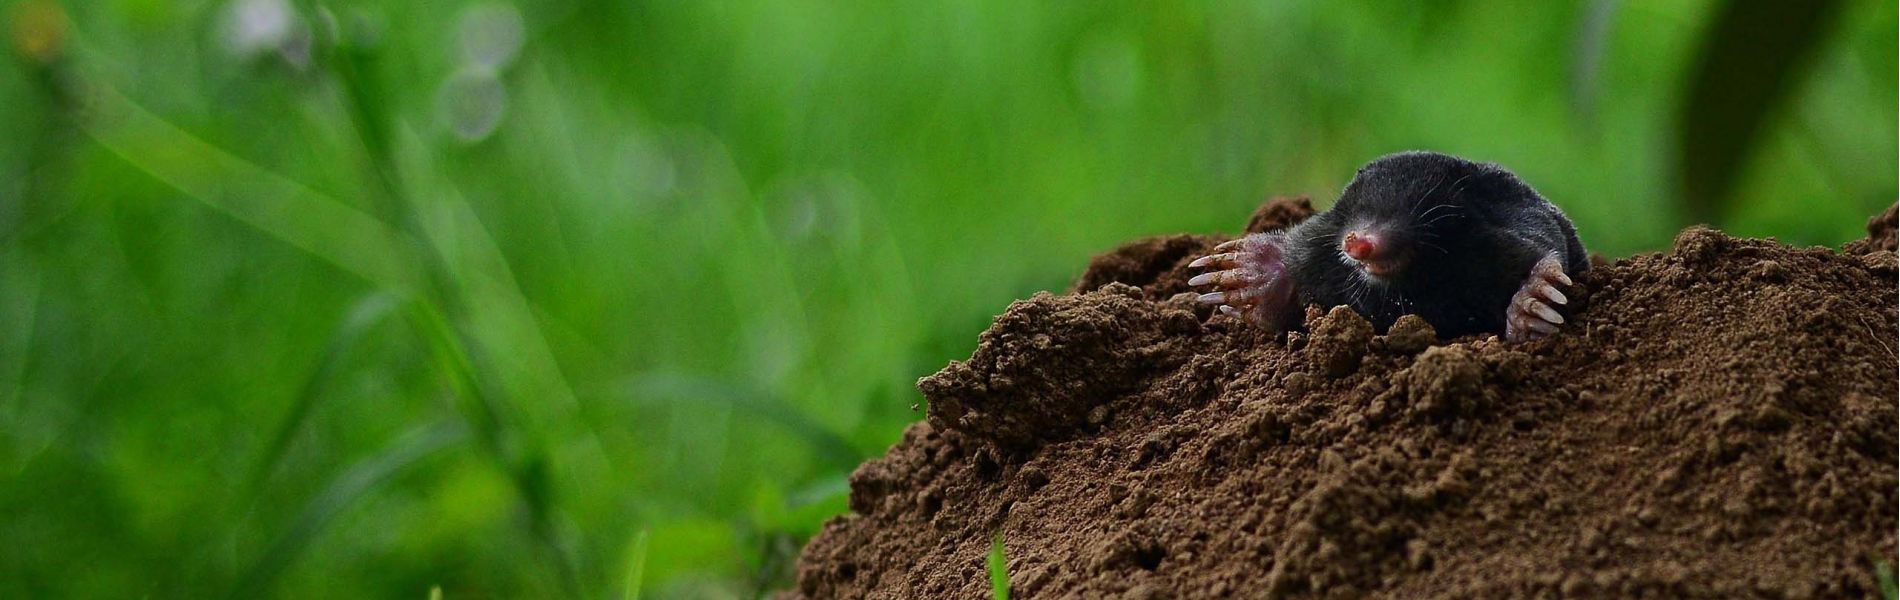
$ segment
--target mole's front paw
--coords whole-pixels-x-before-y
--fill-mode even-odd
[[[1556,332],[1565,319],[1555,307],[1567,304],[1569,299],[1558,289],[1559,285],[1568,286],[1574,283],[1564,272],[1561,264],[1555,256],[1546,256],[1534,265],[1529,275],[1512,298],[1506,309],[1505,319],[1507,340],[1520,341],[1539,338]]]
[[[1277,232],[1253,234],[1215,246],[1216,254],[1202,257],[1189,264],[1191,268],[1216,267],[1222,270],[1201,274],[1189,280],[1190,286],[1213,285],[1222,290],[1200,296],[1199,301],[1217,305],[1223,314],[1240,318],[1275,331],[1282,330],[1283,318],[1291,307],[1293,286],[1284,261],[1285,234]]]

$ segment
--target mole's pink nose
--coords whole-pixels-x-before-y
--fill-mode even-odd
[[[1342,242],[1342,250],[1353,259],[1363,261],[1373,259],[1380,251],[1380,241],[1378,236],[1358,231],[1350,231],[1345,236]]]

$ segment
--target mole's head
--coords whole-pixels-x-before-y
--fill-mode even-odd
[[[1466,185],[1487,171],[1484,166],[1446,155],[1426,152],[1409,152],[1386,156],[1364,166],[1343,192],[1330,213],[1332,229],[1324,239],[1340,262],[1372,281],[1386,283],[1402,280],[1421,261],[1445,252],[1465,224],[1462,194]]]

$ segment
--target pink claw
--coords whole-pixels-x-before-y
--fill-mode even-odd
[[[1283,260],[1286,238],[1281,232],[1253,234],[1217,245],[1214,254],[1201,257],[1190,263],[1191,268],[1215,267],[1220,270],[1200,274],[1189,280],[1189,284],[1195,286],[1212,285],[1218,290],[1200,296],[1198,301],[1217,305],[1222,314],[1243,319],[1274,331],[1281,331],[1292,300],[1293,285]]]
[[[1574,284],[1569,276],[1563,272],[1561,262],[1553,255],[1539,260],[1533,267],[1525,281],[1507,306],[1505,315],[1506,339],[1512,341],[1523,341],[1543,337],[1557,332],[1566,319],[1553,305],[1567,305],[1569,298],[1558,289],[1558,285],[1567,286]]]

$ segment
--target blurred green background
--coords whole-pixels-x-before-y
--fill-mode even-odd
[[[1434,149],[1506,164],[1571,214],[1589,248],[1613,257],[1663,248],[1688,220],[1712,216],[1736,233],[1830,246],[1859,237],[1866,217],[1896,199],[1895,3],[1845,1],[1818,32],[1779,38],[1807,49],[1753,125],[1715,121],[1737,159],[1716,214],[1685,208],[1683,120],[1726,113],[1689,101],[1746,85],[1692,93],[1704,57],[1760,44],[1714,25],[1733,2],[1221,2],[1160,8],[1141,2],[362,2],[319,0],[1,0],[8,42],[0,78],[0,553],[0,597],[425,597],[438,585],[445,597],[750,597],[788,584],[799,544],[845,507],[846,476],[921,416],[914,380],[973,350],[977,334],[1013,299],[1066,287],[1091,254],[1143,235],[1236,231],[1265,196],[1310,193],[1323,207],[1364,161],[1395,150]]]

